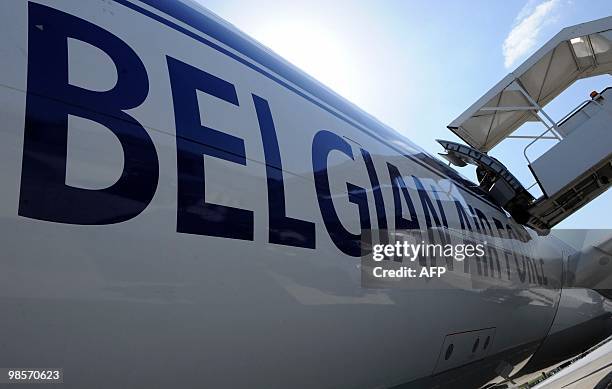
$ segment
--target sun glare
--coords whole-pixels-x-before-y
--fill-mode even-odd
[[[359,81],[355,79],[355,65],[351,60],[350,55],[333,32],[319,26],[297,22],[295,23],[287,23],[269,24],[253,34],[255,38],[278,54],[339,94],[353,101],[358,98],[354,85]]]

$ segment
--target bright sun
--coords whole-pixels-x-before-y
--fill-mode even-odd
[[[264,26],[252,34],[255,38],[278,54],[339,94],[353,101],[357,98],[354,84],[359,81],[355,79],[355,64],[351,62],[348,52],[333,33],[320,26],[298,22],[277,23]]]

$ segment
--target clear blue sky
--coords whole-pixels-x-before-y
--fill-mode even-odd
[[[564,27],[612,15],[612,0],[468,1],[348,1],[310,0],[306,1],[242,0],[197,0],[203,5],[273,50],[383,122],[434,154],[441,151],[436,138],[458,140],[445,126],[532,53]],[[612,228],[612,189],[559,225],[563,228]],[[545,109],[554,119],[558,119],[587,97],[590,91],[612,85],[612,76],[602,77],[578,82]],[[489,153],[505,163],[527,187],[534,181],[522,157],[522,145],[506,143]],[[465,168],[460,172],[471,178],[475,174]]]

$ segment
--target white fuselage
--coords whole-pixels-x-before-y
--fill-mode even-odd
[[[0,2],[0,311],[0,366],[63,367],[65,384],[76,387],[380,388],[432,379],[446,380],[445,372],[465,365],[483,384],[497,376],[492,367],[480,373],[473,363],[508,364],[516,371],[531,357],[551,327],[561,295],[560,287],[546,286],[525,276],[537,236],[509,219],[504,211],[435,159],[205,11],[197,11],[180,2],[71,0],[9,1]],[[360,236],[366,220],[373,229],[396,231],[398,215],[424,230],[429,226],[466,231],[458,208],[465,210],[472,234],[496,247],[498,255],[485,265],[490,271],[456,264],[451,273],[486,279],[491,288],[459,287],[438,290],[370,289],[361,287],[360,261],[350,237]],[[471,357],[468,351],[455,350],[457,361],[443,359],[443,347],[457,335],[471,346],[474,334],[489,334],[491,343]],[[551,283],[560,280],[564,253],[552,246],[541,259]],[[394,197],[393,167],[402,176],[409,196]],[[350,201],[349,190],[359,195]]]

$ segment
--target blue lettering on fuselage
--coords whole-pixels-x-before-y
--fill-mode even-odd
[[[150,203],[157,189],[159,174],[159,161],[154,143],[142,124],[124,111],[142,105],[149,91],[147,70],[138,55],[120,38],[87,21],[43,5],[29,3],[28,58],[26,111],[21,182],[18,215],[29,218],[69,224],[103,225],[127,221],[139,215]],[[216,204],[206,200],[206,156],[245,166],[247,159],[244,139],[201,124],[197,93],[204,93],[224,104],[241,107],[235,84],[167,55],[166,60],[170,81],[176,132],[177,184],[176,232],[253,241],[255,211]],[[331,240],[339,250],[349,256],[358,257],[367,253],[362,243],[365,234],[372,232],[368,197],[372,196],[380,243],[388,242],[388,221],[381,186],[390,185],[393,196],[395,230],[418,230],[421,226],[412,196],[398,167],[386,162],[388,176],[380,176],[370,152],[362,147],[358,148],[364,164],[359,166],[369,178],[369,189],[346,181],[346,193],[332,193],[328,170],[330,152],[340,153],[347,163],[358,164],[352,146],[341,136],[329,130],[320,130],[313,135],[311,150],[314,189],[323,223]],[[282,159],[272,107],[264,97],[251,94],[252,100],[242,104],[253,104],[256,116],[252,119],[261,136],[266,173],[268,213],[268,243],[310,249],[317,248],[315,222],[291,217],[287,213]],[[68,115],[89,119],[106,127],[120,140],[125,161],[120,178],[110,187],[103,189],[87,189],[72,187],[65,183],[67,155]],[[113,61],[118,71],[117,83],[110,91],[91,91],[68,83],[68,38],[83,41],[104,51]],[[505,259],[506,274],[509,280],[511,258],[522,282],[546,283],[546,279],[535,260],[525,257],[519,258],[514,250],[509,249],[502,255],[496,252],[486,261],[477,264],[479,274],[501,278],[503,273],[500,258]],[[446,202],[455,206],[460,229],[513,240],[521,233],[493,218],[491,223],[483,212],[469,204],[465,207],[454,197]],[[434,226],[439,231],[449,228],[447,212],[435,186],[411,175],[428,230]],[[355,208],[354,218],[359,221],[360,233],[352,233],[343,224],[332,199],[342,194]],[[445,232],[439,232],[440,241],[450,240]]]
[[[268,193],[269,227],[269,242],[279,244],[314,249],[316,245],[315,240],[315,224],[311,222],[288,217],[286,213],[285,195],[282,162],[276,131],[268,102],[259,96],[253,95],[264,151],[266,170]]]
[[[151,138],[139,122],[124,111],[140,105],[147,98],[149,87],[145,66],[135,52],[123,41],[109,32],[89,22],[45,6],[29,2],[28,7],[29,11],[27,84],[26,111],[19,210],[19,215],[35,219],[64,223],[85,225],[118,223],[135,217],[147,207],[156,191],[159,173],[157,153]],[[89,190],[65,185],[67,155],[68,115],[81,117],[100,123],[114,133],[121,144],[125,158],[122,174],[115,184],[105,189]],[[118,70],[118,79],[113,89],[103,92],[92,91],[68,84],[68,38],[84,41],[101,49],[112,59]],[[36,26],[45,26],[42,30]]]
[[[246,153],[243,139],[201,125],[197,95],[198,90],[215,97],[223,102],[239,106],[235,85],[171,57],[167,57],[175,115],[177,156],[177,232],[238,239],[253,240],[253,211],[205,202],[205,167],[202,156],[206,155],[242,165],[246,165]]]

